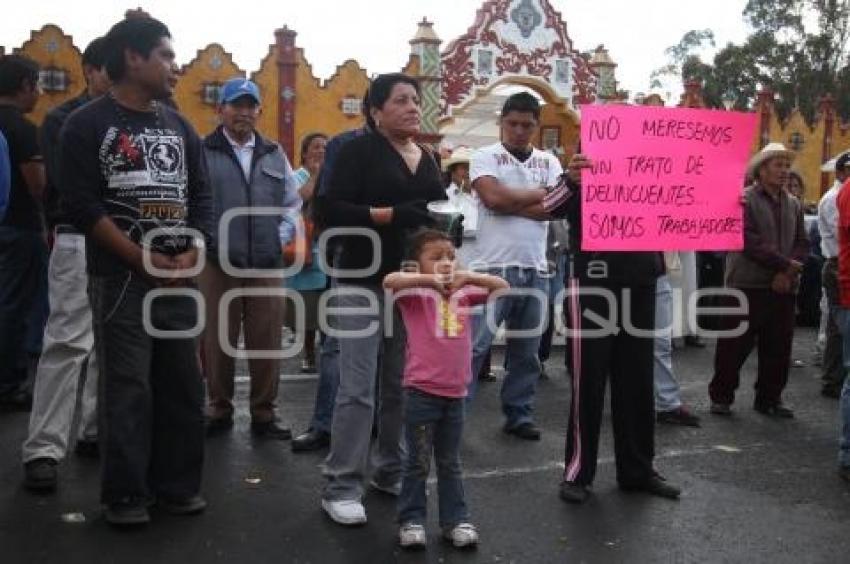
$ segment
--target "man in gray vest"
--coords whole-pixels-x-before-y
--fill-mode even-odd
[[[229,430],[233,425],[234,355],[240,332],[244,330],[245,349],[267,358],[249,358],[251,380],[250,405],[252,434],[257,437],[284,440],[291,438],[291,430],[277,425],[275,411],[279,374],[279,359],[269,357],[280,349],[283,317],[283,299],[277,293],[282,285],[282,246],[292,237],[292,218],[297,216],[301,200],[296,190],[291,165],[279,145],[262,137],[254,128],[260,112],[260,91],[256,84],[247,79],[235,78],[223,84],[218,112],[222,124],[204,140],[204,152],[218,220],[206,266],[198,282],[206,301],[206,325],[202,342],[202,354],[209,398],[207,435]],[[219,319],[219,306],[225,293],[232,290],[245,291],[228,303],[226,319]],[[256,214],[238,214],[226,220],[227,211],[242,207],[256,208]],[[285,213],[270,215],[261,208],[285,208]],[[268,292],[260,296],[247,295],[258,290]],[[220,343],[219,334],[228,339]]]

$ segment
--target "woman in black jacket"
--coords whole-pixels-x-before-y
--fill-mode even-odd
[[[335,309],[330,329],[337,331],[340,345],[340,380],[331,432],[331,445],[324,472],[328,481],[322,496],[322,508],[338,523],[349,525],[365,523],[366,515],[362,503],[364,477],[368,469],[377,377],[380,369],[378,435],[371,486],[376,489],[397,494],[400,488],[401,468],[399,445],[401,429],[401,374],[404,363],[403,325],[395,313],[385,315],[384,293],[381,284],[384,276],[401,268],[406,237],[409,231],[431,223],[426,207],[427,202],[445,199],[438,166],[432,154],[415,142],[421,124],[420,89],[416,80],[401,73],[377,76],[370,87],[368,120],[371,131],[346,143],[341,149],[321,204],[326,228],[345,228],[338,236],[330,235],[338,248],[333,262],[336,293],[329,302]]]

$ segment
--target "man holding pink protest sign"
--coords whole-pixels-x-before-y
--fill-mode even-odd
[[[779,143],[770,143],[750,160],[747,171],[754,179],[754,184],[745,189],[743,251],[728,254],[725,285],[742,291],[746,308],[741,315],[727,315],[722,319],[723,329],[731,330],[746,321],[747,329],[737,336],[726,336],[718,339],[715,360],[715,373],[709,387],[712,414],[730,415],[735,391],[739,384],[741,368],[757,342],[759,362],[754,409],[768,417],[793,418],[793,412],[782,403],[781,394],[787,383],[794,326],[795,296],[799,287],[799,277],[809,248],[800,201],[782,189],[787,179],[794,153]]]
[[[581,503],[587,499],[595,475],[606,382],[610,377],[617,477],[620,488],[677,500],[681,490],[667,483],[654,469],[654,411],[653,362],[656,280],[663,271],[659,250],[741,248],[740,184],[755,121],[737,114],[676,109],[594,106],[582,108],[582,144],[593,162],[578,154],[570,165],[570,177],[545,198],[542,209],[556,216],[566,216],[571,224],[573,259],[566,306],[573,357],[572,400],[568,425],[564,476],[559,495],[566,502]]]

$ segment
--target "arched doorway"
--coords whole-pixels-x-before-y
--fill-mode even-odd
[[[499,117],[504,102],[510,95],[520,91],[527,91],[540,100],[542,106],[540,124],[537,137],[534,141],[535,146],[552,152],[563,159],[574,152],[579,136],[579,115],[545,83],[532,77],[520,78],[513,77],[494,82],[489,88],[479,91],[462,106],[454,109],[451,116],[444,116],[440,122],[440,133],[445,143],[452,147],[463,146],[477,148],[499,141]]]

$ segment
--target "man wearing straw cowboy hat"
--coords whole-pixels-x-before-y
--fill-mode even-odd
[[[709,386],[712,414],[730,415],[735,391],[738,387],[741,367],[758,341],[759,354],[758,374],[755,386],[754,410],[767,416],[781,418],[793,418],[793,412],[782,403],[781,395],[787,381],[794,326],[795,298],[803,262],[808,253],[808,244],[800,202],[781,188],[787,179],[794,154],[780,143],[770,143],[750,160],[746,174],[755,181],[744,191],[744,249],[727,255],[725,286],[740,290],[745,297],[744,313],[740,315],[726,315],[722,321],[724,330],[731,330],[746,322],[746,330],[739,336],[726,336],[718,339],[715,358],[715,374]]]

